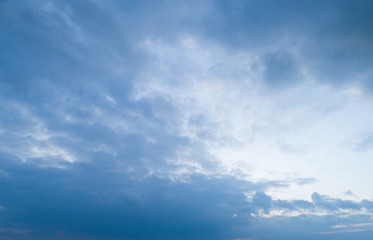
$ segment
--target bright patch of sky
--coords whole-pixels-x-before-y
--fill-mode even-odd
[[[264,68],[257,53],[243,52],[233,55],[220,48],[201,43],[190,35],[179,37],[178,41],[170,46],[158,41],[147,39],[141,45],[142,49],[154,58],[154,65],[146,72],[141,72],[141,78],[135,85],[134,99],[164,97],[173,103],[179,114],[180,124],[176,130],[191,139],[201,141],[220,167],[213,174],[229,175],[251,181],[278,180],[289,180],[299,178],[314,178],[313,184],[296,185],[286,189],[275,189],[270,191],[272,196],[287,199],[309,199],[313,192],[326,192],[333,196],[344,197],[346,191],[350,190],[361,198],[371,198],[373,191],[366,189],[366,184],[370,179],[372,149],[363,149],[360,142],[364,135],[372,132],[373,112],[373,102],[353,86],[335,88],[315,82],[311,76],[307,76],[309,80],[290,89],[285,89],[280,92],[269,91],[259,82]],[[224,74],[218,74],[223,70],[217,66],[224,68]]]

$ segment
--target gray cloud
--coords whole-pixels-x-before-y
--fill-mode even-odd
[[[309,210],[313,212],[321,211],[325,211],[324,210],[338,213],[342,210],[361,210],[364,208],[369,211],[373,210],[372,209],[370,200],[364,200],[360,202],[335,198],[331,198],[325,195],[322,195],[316,192],[313,193],[311,197],[312,201],[300,200],[274,200],[269,196],[262,192],[256,192],[252,199],[252,204],[254,208],[258,210],[263,210],[267,214],[272,210],[284,209],[289,210]]]
[[[231,178],[215,179],[209,179],[201,175],[195,175],[184,183],[172,181],[155,177],[137,178],[131,174],[121,174],[114,170],[117,164],[106,159],[105,165],[95,165],[83,163],[73,165],[69,170],[61,169],[40,168],[32,164],[24,164],[8,157],[8,161],[1,161],[1,169],[8,173],[7,177],[2,176],[3,186],[1,190],[1,204],[5,207],[1,212],[1,228],[7,228],[10,221],[13,229],[27,229],[31,231],[20,235],[20,239],[30,239],[34,237],[46,235],[59,237],[60,232],[65,232],[66,239],[74,239],[74,233],[83,237],[92,236],[99,236],[110,239],[125,238],[136,239],[188,239],[192,238],[215,239],[223,239],[240,233],[234,229],[241,228],[242,233],[247,233],[247,228],[249,224],[251,208],[243,192],[249,192],[259,188],[267,188],[262,185],[239,181]],[[3,234],[14,235],[14,232],[7,232]]]

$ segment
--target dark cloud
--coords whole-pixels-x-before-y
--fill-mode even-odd
[[[270,214],[271,211],[287,210],[290,215],[286,216],[282,215],[273,216],[269,218],[254,218],[248,227],[250,230],[250,236],[256,236],[271,239],[328,239],[336,237],[339,239],[353,239],[358,236],[365,240],[372,236],[372,222],[370,214],[350,214],[343,215],[343,212],[366,209],[370,213],[372,209],[372,202],[368,200],[364,200],[360,202],[332,198],[315,192],[312,195],[312,201],[300,200],[274,200],[268,195],[262,192],[256,192],[252,198],[252,208],[256,214]],[[327,214],[316,215],[318,212]],[[292,215],[292,211],[299,214]],[[306,213],[311,211],[313,214]]]
[[[372,33],[373,28],[371,11],[373,7],[371,1],[304,1],[300,2],[292,1],[215,1],[216,10],[206,24],[208,31],[208,36],[233,49],[239,50],[264,52],[263,56],[268,85],[274,87],[291,85],[304,79],[300,74],[301,69],[306,69],[308,75],[319,81],[337,86],[347,83],[361,87],[370,92],[372,88],[372,71],[368,68],[373,56]],[[278,48],[296,51],[297,58],[280,52],[268,57],[268,49],[274,49]]]
[[[257,192],[252,198],[252,204],[253,208],[257,211],[262,210],[267,214],[272,210],[284,209],[287,210],[309,210],[313,212],[321,211],[325,211],[338,212],[341,210],[360,210],[364,208],[370,211],[372,210],[371,201],[367,200],[364,200],[360,202],[335,198],[331,198],[325,195],[322,195],[316,192],[313,193],[311,197],[312,201],[300,200],[274,200],[269,196],[263,192]]]
[[[238,233],[232,232],[235,227],[243,227],[248,226],[250,218],[250,207],[243,192],[250,191],[259,187],[255,184],[226,178],[218,180],[196,175],[190,178],[187,183],[175,182],[155,177],[136,179],[131,175],[118,173],[109,167],[112,163],[106,159],[105,165],[95,166],[91,164],[75,164],[69,169],[59,169],[41,168],[31,164],[25,164],[8,157],[8,160],[2,159],[1,168],[8,176],[2,176],[1,205],[5,207],[1,212],[1,228],[27,229],[31,232],[22,233],[21,239],[33,239],[32,236],[47,235],[54,236],[61,232],[66,232],[66,239],[74,239],[72,234],[79,234],[83,236],[100,236],[108,238],[141,239],[223,239]]]
[[[268,214],[270,209],[272,206],[272,198],[264,193],[265,192],[256,192],[252,199],[253,204],[254,208],[259,209],[265,210],[263,211]]]
[[[361,204],[359,203],[347,200],[344,200],[329,198],[326,196],[321,195],[317,193],[313,193],[312,196],[312,200],[314,204],[316,207],[325,209],[329,210],[348,209],[361,209]]]
[[[300,71],[299,73],[299,68],[291,55],[287,53],[281,53],[277,52],[275,53],[269,54],[263,57],[265,69],[264,74],[264,79],[267,85],[276,88],[280,88],[284,86],[288,86],[294,83],[299,82],[302,78]]]

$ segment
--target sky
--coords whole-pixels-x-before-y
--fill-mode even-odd
[[[373,2],[360,0],[203,0],[162,0],[156,1],[134,0],[37,0],[23,1],[0,0],[0,239],[19,240],[153,240],[331,240],[373,239],[373,14]]]

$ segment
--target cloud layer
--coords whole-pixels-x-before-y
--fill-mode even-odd
[[[373,61],[372,3],[368,1],[161,1],[43,1],[26,2],[0,1],[0,179],[0,236],[9,239],[297,239],[330,239],[330,234],[337,234],[339,239],[372,239],[372,193],[370,189],[372,145],[372,71],[369,63]]]

